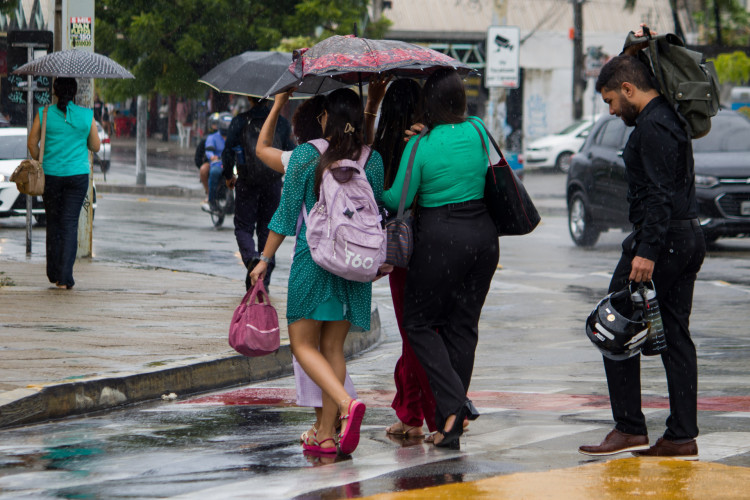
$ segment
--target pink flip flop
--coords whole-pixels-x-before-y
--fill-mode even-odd
[[[349,402],[348,415],[342,415],[339,420],[348,420],[344,432],[340,435],[339,442],[339,446],[341,453],[347,455],[352,453],[358,445],[360,436],[360,428],[366,408],[365,404],[354,399]]]
[[[313,437],[309,437],[302,445],[303,449],[306,451],[317,454],[336,454],[337,450],[336,446],[330,447],[321,447],[320,445],[328,441],[335,443],[334,438],[328,438],[323,440],[319,442]]]

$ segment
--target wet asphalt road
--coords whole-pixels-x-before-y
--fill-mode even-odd
[[[349,363],[350,372],[368,407],[361,444],[352,458],[321,468],[321,460],[303,455],[296,439],[311,423],[309,410],[293,407],[293,379],[287,378],[204,396],[145,404],[89,417],[0,431],[0,498],[158,498],[180,496],[191,498],[332,498],[360,496],[477,479],[523,471],[543,471],[598,462],[575,452],[578,444],[598,442],[611,426],[601,359],[582,333],[583,319],[606,290],[611,271],[619,255],[620,232],[605,233],[594,250],[574,248],[567,233],[565,217],[555,211],[530,237],[501,239],[501,268],[495,276],[482,317],[472,396],[483,415],[463,438],[461,453],[441,451],[418,442],[392,442],[382,430],[392,422],[392,370],[400,351],[400,339],[394,321],[386,283],[378,282],[374,289],[385,330],[383,343]],[[692,325],[700,362],[701,460],[750,467],[750,401],[747,390],[747,358],[750,351],[748,300],[750,292],[750,240],[722,240],[712,249],[699,276]],[[94,257],[237,278],[239,294],[243,273],[230,223],[216,231],[195,200],[143,198],[109,194],[101,196],[94,225]],[[664,429],[666,384],[659,360],[652,358],[643,360],[644,405],[653,442]],[[0,220],[1,253],[23,255],[23,221]],[[527,176],[528,189],[538,196],[557,196],[565,178],[549,174]],[[286,282],[288,261],[274,275],[274,281]],[[43,248],[43,231],[35,230],[35,249]],[[291,252],[291,243],[285,242],[281,255]]]

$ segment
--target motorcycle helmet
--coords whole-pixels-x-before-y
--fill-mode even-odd
[[[214,132],[218,130],[220,121],[221,121],[221,114],[217,112],[210,114],[208,121],[208,124],[211,131]]]
[[[616,361],[625,360],[639,353],[647,338],[648,330],[648,324],[645,320],[643,310],[633,303],[629,289],[625,289],[610,294],[600,301],[587,319],[585,327],[586,335],[605,357]]]
[[[232,120],[232,114],[224,112],[218,114],[218,122],[217,127],[220,132],[225,135],[229,128],[230,124]]]

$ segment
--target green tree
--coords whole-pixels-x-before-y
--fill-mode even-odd
[[[285,40],[302,43],[294,48],[308,45],[333,34],[352,33],[355,22],[361,26],[366,19],[368,0],[98,0],[96,4],[97,28],[97,51],[108,55],[130,69],[136,80],[108,80],[100,82],[99,89],[103,97],[109,100],[117,100],[139,94],[161,93],[195,97],[206,89],[196,80],[223,60],[248,50],[270,50],[282,47]],[[387,19],[366,28],[366,34],[381,35],[388,28]]]
[[[713,61],[721,84],[743,85],[750,81],[750,58],[743,52],[738,51],[731,53],[719,54]]]
[[[17,8],[19,0],[0,0],[0,14],[9,14],[13,12]]]
[[[730,46],[748,45],[750,41],[750,15],[738,0],[704,0],[704,8],[693,15],[698,25],[706,27],[703,33],[703,42],[709,44],[716,44]]]

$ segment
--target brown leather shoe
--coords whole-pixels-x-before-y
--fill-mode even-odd
[[[698,448],[695,439],[679,444],[663,438],[659,438],[654,446],[645,451],[634,452],[633,455],[637,456],[652,457],[671,457],[686,460],[698,460]]]
[[[614,428],[599,445],[588,445],[580,446],[578,451],[583,454],[593,456],[603,456],[612,455],[624,452],[632,452],[649,449],[648,440],[648,436],[628,434],[621,432]]]

